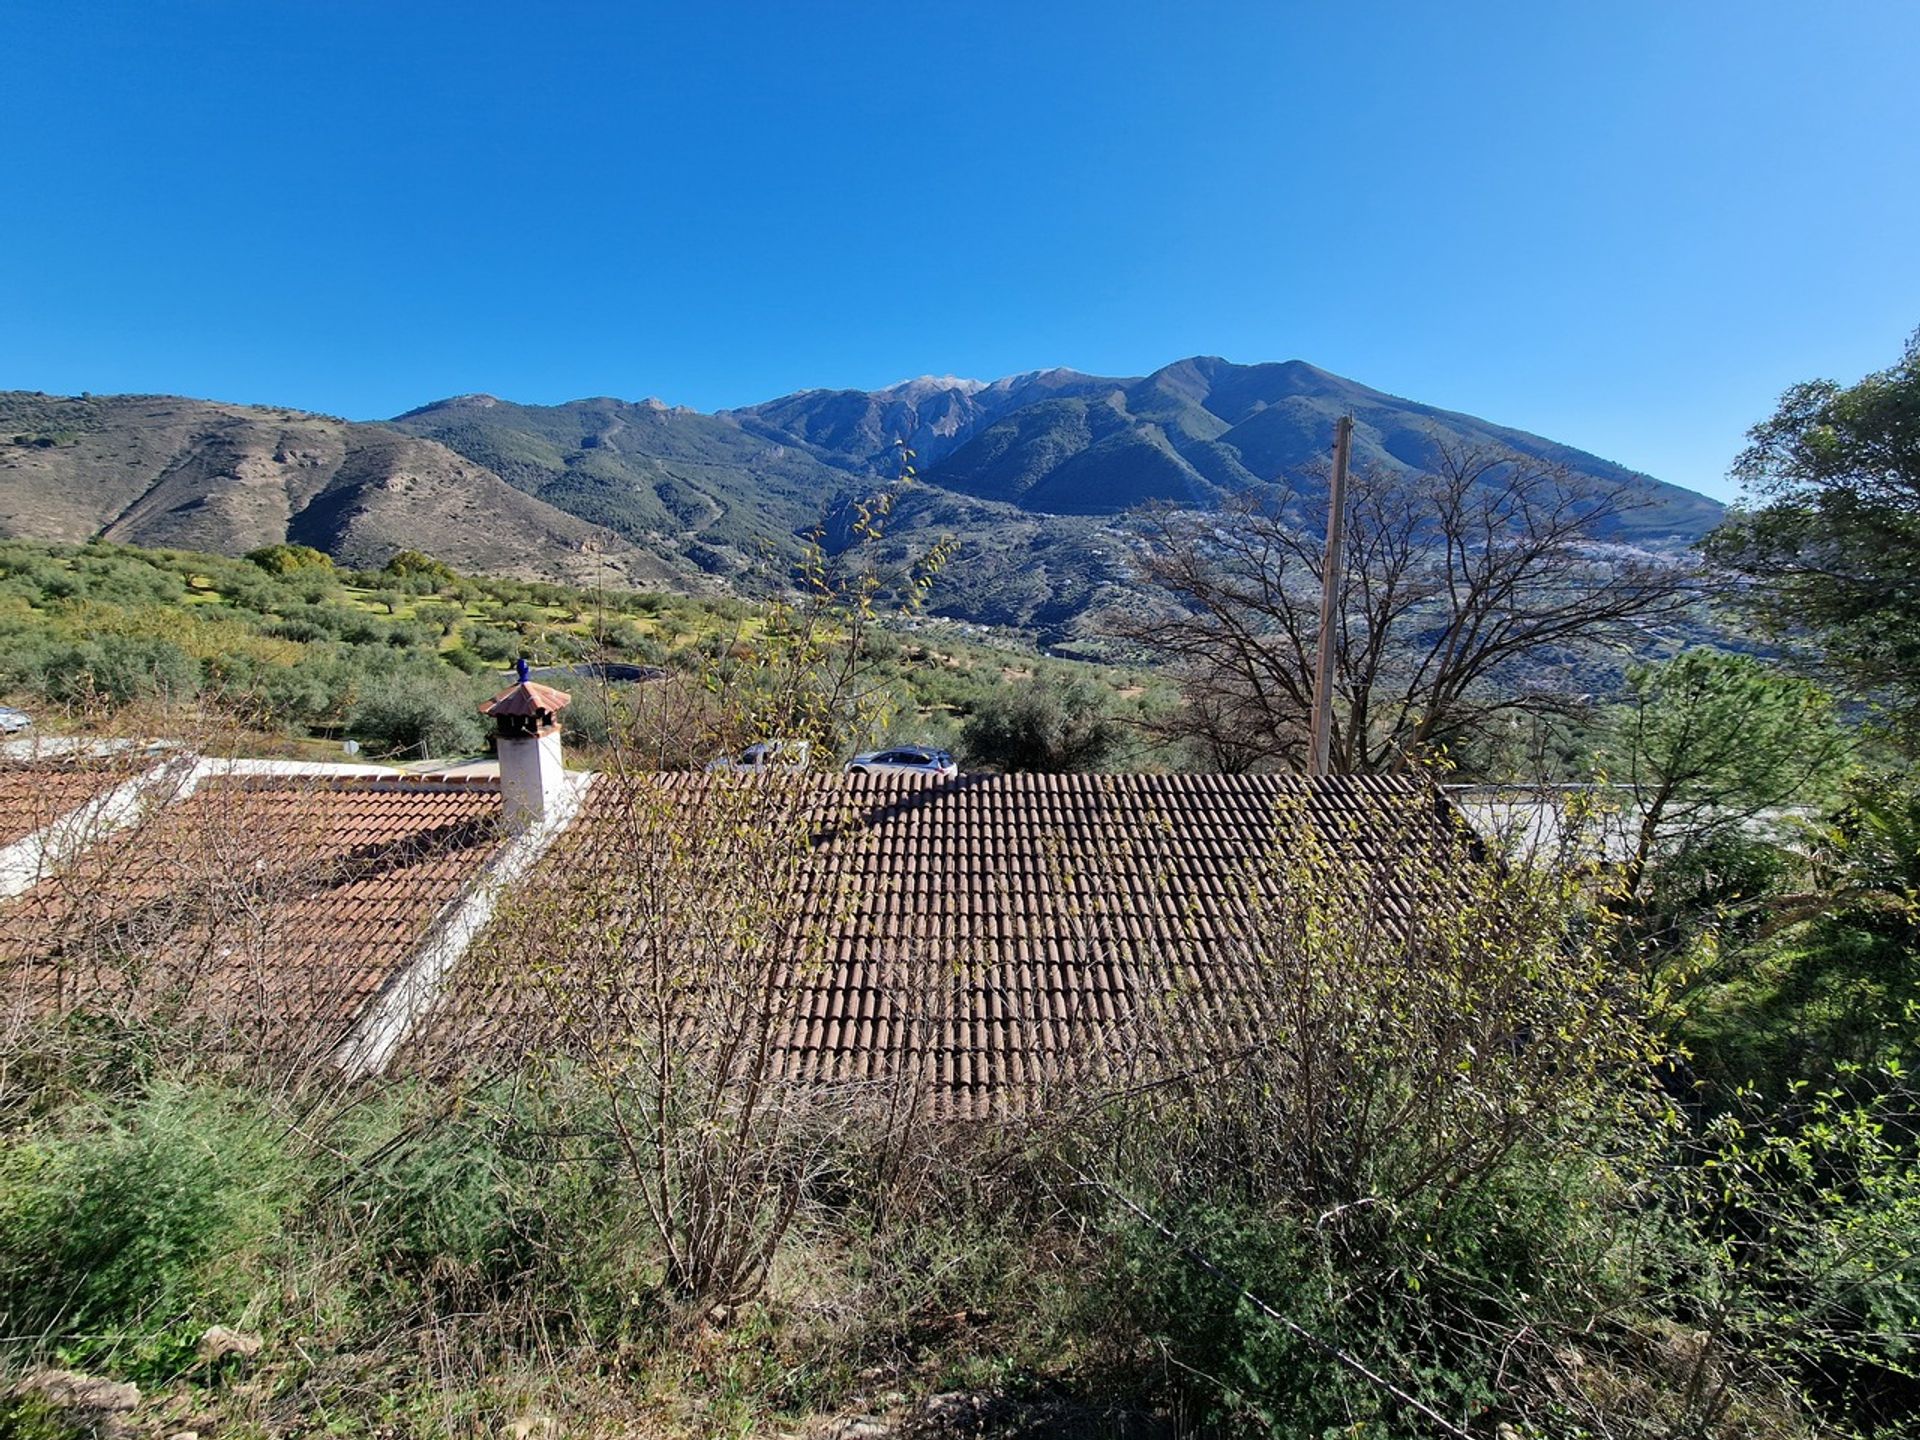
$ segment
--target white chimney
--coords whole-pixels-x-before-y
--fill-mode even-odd
[[[538,825],[549,816],[565,781],[558,712],[570,703],[570,695],[529,680],[526,661],[519,662],[519,682],[479,708],[494,719],[504,818],[509,828],[517,832]]]

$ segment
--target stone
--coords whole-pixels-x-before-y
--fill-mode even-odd
[[[200,1336],[197,1349],[198,1358],[204,1363],[213,1364],[229,1357],[251,1358],[260,1352],[264,1343],[261,1337],[214,1324]]]
[[[499,1433],[503,1440],[557,1440],[559,1433],[558,1423],[548,1415],[523,1415],[507,1422],[500,1427]]]
[[[15,1395],[36,1397],[53,1408],[116,1413],[130,1412],[137,1407],[141,1399],[138,1387],[130,1382],[120,1382],[72,1371],[39,1368],[25,1376],[15,1388]]]
[[[1011,1421],[1020,1433],[1050,1434],[1066,1426],[1050,1424],[1049,1407],[1021,1405],[993,1392],[954,1391],[935,1394],[925,1399],[915,1413],[912,1434],[930,1436],[953,1436],[986,1434]]]

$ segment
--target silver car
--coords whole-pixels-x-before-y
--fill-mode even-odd
[[[844,768],[847,774],[884,773],[913,773],[949,777],[957,774],[957,766],[949,752],[922,747],[901,747],[857,754]]]
[[[808,768],[811,747],[807,741],[778,739],[758,742],[747,747],[736,756],[718,757],[707,766],[707,771],[715,773],[800,773]]]
[[[26,712],[10,706],[0,706],[0,734],[15,734],[30,727],[32,723],[30,715]]]

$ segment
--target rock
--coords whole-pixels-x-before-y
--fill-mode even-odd
[[[931,1396],[922,1404],[920,1418],[923,1424],[941,1429],[971,1431],[977,1430],[984,1419],[996,1408],[995,1397],[966,1392],[948,1392]]]
[[[975,1396],[964,1392],[944,1392],[927,1397],[922,1404],[922,1412],[930,1418],[939,1419],[972,1412],[977,1408]]]
[[[886,1440],[895,1433],[885,1422],[871,1417],[853,1417],[840,1422],[829,1431],[830,1440]]]
[[[53,1408],[116,1413],[130,1412],[137,1407],[141,1397],[137,1386],[129,1382],[119,1382],[72,1371],[38,1369],[25,1376],[15,1388],[15,1395],[36,1397]]]
[[[232,1356],[251,1358],[260,1352],[264,1342],[260,1336],[234,1330],[224,1326],[217,1325],[207,1328],[198,1341],[197,1356],[203,1363],[213,1364]]]
[[[501,1425],[499,1432],[503,1440],[555,1440],[559,1433],[559,1426],[552,1417],[543,1415],[523,1415]]]
[[[1119,1433],[1109,1417],[1075,1406],[1063,1407],[1050,1402],[1024,1403],[991,1391],[953,1391],[928,1396],[915,1411],[906,1433],[924,1437],[953,1437],[1008,1432],[1024,1435],[1091,1434]]]
[[[200,1432],[190,1429],[174,1432],[168,1435],[164,1440],[201,1440]]]

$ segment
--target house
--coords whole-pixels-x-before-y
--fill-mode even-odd
[[[1120,1084],[1149,1051],[1237,1042],[1269,1022],[1246,1002],[1268,878],[1312,851],[1359,877],[1354,904],[1404,916],[1434,875],[1460,860],[1462,833],[1434,791],[1406,779],[1202,775],[739,776],[565,772],[557,715],[566,697],[535,683],[516,686],[490,705],[501,731],[499,779],[402,778],[377,768],[175,758],[145,769],[68,760],[0,769],[0,815],[43,774],[51,803],[12,822],[29,839],[59,830],[43,811],[70,806],[67,839],[44,849],[42,870],[0,903],[0,1026],[82,1006],[134,1017],[156,1010],[185,1019],[237,1046],[334,1065],[351,1077],[397,1068],[470,1067],[607,1042],[610,1026],[646,1024],[644,977],[671,973],[682,994],[701,976],[715,1004],[750,1004],[779,1075],[837,1087],[920,1085],[940,1113],[975,1117],[1044,1104],[1052,1087],[1087,1080]],[[106,814],[97,799],[144,784],[136,803]]]

